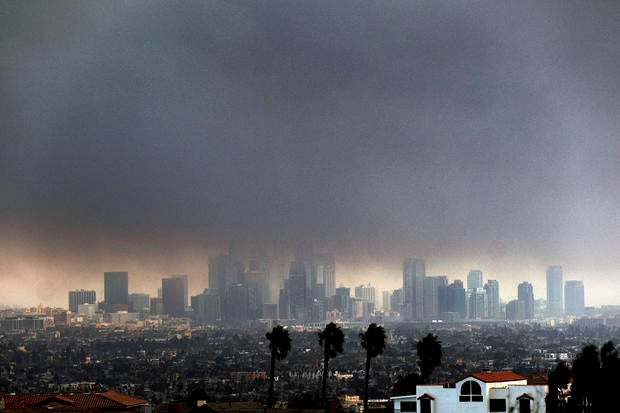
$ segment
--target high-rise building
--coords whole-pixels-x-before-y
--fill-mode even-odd
[[[370,303],[375,303],[376,295],[376,289],[369,284],[367,285],[360,285],[356,287],[355,288],[355,297],[363,299]]]
[[[295,261],[290,264],[289,275],[287,282],[289,293],[291,313],[292,318],[297,319],[304,319],[306,315],[307,309],[309,302],[309,293],[307,283],[308,275],[306,271],[307,267],[305,262]]]
[[[468,291],[469,299],[469,319],[475,320],[488,318],[488,297],[484,288],[478,288],[472,291]]]
[[[185,314],[184,295],[186,290],[187,278],[173,276],[171,277],[162,279],[162,291],[163,313],[175,317],[183,317]]]
[[[487,294],[488,306],[488,318],[493,319],[498,319],[500,314],[499,291],[499,284],[497,280],[488,280],[484,287]]]
[[[403,314],[401,314],[405,320],[409,321],[422,320],[424,316],[424,304],[423,300],[424,294],[423,287],[426,274],[424,260],[412,258],[404,260],[403,271]]]
[[[524,282],[518,285],[518,300],[524,302],[524,319],[533,319],[535,315],[534,309],[535,307],[535,303],[533,291],[533,286],[528,282]]]
[[[423,286],[424,294],[423,298],[424,308],[424,320],[436,320],[440,318],[439,299],[440,288],[448,285],[447,276],[426,276],[423,281]]]
[[[579,316],[583,315],[584,311],[584,288],[582,280],[571,280],[565,282],[565,311],[566,315],[575,316]]]
[[[384,312],[390,312],[391,310],[391,295],[389,291],[382,291],[382,308]]]
[[[209,274],[208,279],[208,285],[210,290],[215,290],[221,293],[225,290],[226,285],[226,281],[227,271],[229,259],[228,255],[222,254],[212,255],[208,257],[208,269]]]
[[[104,297],[106,306],[112,307],[113,306],[128,306],[128,272],[104,272]]]
[[[81,290],[68,291],[68,295],[69,309],[72,313],[77,314],[78,312],[78,306],[81,304],[96,304],[96,291],[92,290]]]
[[[347,319],[351,317],[352,313],[352,303],[350,293],[350,288],[342,286],[335,289],[334,305],[340,312],[343,318]]]
[[[481,270],[471,270],[468,274],[467,281],[467,290],[470,291],[474,291],[479,288],[483,288],[483,274]]]
[[[335,257],[331,254],[318,254],[313,257],[313,278],[315,283],[321,286],[320,297],[331,297],[335,295]]]
[[[222,318],[231,322],[238,322],[257,318],[258,314],[249,314],[248,297],[248,290],[247,285],[240,283],[228,286],[226,290],[225,301],[225,312],[222,314]]]
[[[391,295],[390,310],[390,312],[394,313],[398,313],[401,314],[402,310],[403,301],[403,297],[402,288],[399,288],[394,290]]]
[[[214,290],[204,289],[203,293],[191,297],[191,306],[193,310],[193,317],[198,322],[213,322],[221,319],[220,296],[218,292]]]
[[[562,267],[557,265],[553,265],[548,267],[546,274],[547,309],[547,315],[550,317],[562,317],[564,313],[563,308],[563,274]]]
[[[467,307],[466,291],[461,280],[456,280],[447,287],[447,313],[453,313],[458,314],[458,317],[453,317],[451,318],[465,319],[468,312]],[[444,317],[442,314],[442,318],[448,318]]]

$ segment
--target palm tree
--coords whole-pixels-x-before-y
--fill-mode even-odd
[[[440,366],[443,355],[441,344],[437,336],[430,333],[421,340],[418,341],[416,345],[418,358],[419,358],[418,364],[420,368],[420,373],[424,384],[429,384],[431,376],[436,367]]]
[[[266,338],[270,341],[269,348],[271,352],[270,376],[268,402],[268,406],[272,407],[274,403],[274,383],[276,359],[279,360],[286,358],[291,348],[291,339],[288,330],[284,329],[281,325],[279,325],[275,327],[274,326],[271,332],[266,333]]]
[[[330,358],[335,358],[339,353],[343,353],[344,335],[340,327],[331,321],[324,330],[318,332],[319,344],[324,347],[324,355],[323,370],[321,399],[323,406],[326,406],[326,397],[327,379],[328,363]]]
[[[371,323],[366,331],[359,334],[361,341],[361,345],[366,351],[365,375],[364,390],[363,411],[364,413],[368,412],[368,400],[369,378],[371,359],[383,353],[383,351],[386,345],[386,335],[383,326],[378,326],[374,323]]]

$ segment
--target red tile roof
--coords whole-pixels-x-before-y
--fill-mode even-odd
[[[470,374],[470,375],[466,377],[473,377],[484,382],[501,382],[512,381],[525,380],[526,378],[522,376],[511,371],[495,371],[493,372],[482,372]]]
[[[102,408],[127,409],[139,406],[148,402],[146,400],[127,395],[118,392],[111,391],[103,393],[47,394],[34,393],[16,394],[0,394],[0,398],[4,399],[5,405],[5,409],[22,409],[34,407],[39,407],[51,404],[57,403],[70,405],[76,409],[97,409]]]

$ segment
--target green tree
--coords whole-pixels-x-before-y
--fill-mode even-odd
[[[321,401],[324,407],[326,405],[326,400],[327,378],[329,358],[334,358],[343,352],[344,335],[340,327],[331,321],[324,329],[318,333],[319,343],[324,349],[323,373],[322,382]]]
[[[430,383],[431,376],[435,369],[440,366],[443,356],[443,352],[441,344],[437,336],[429,333],[425,337],[418,341],[416,345],[418,359],[419,359],[418,363],[423,383],[427,384]]]
[[[285,328],[280,325],[273,327],[271,332],[266,333],[266,337],[269,341],[269,348],[271,352],[270,369],[269,394],[268,395],[268,406],[272,407],[274,403],[274,388],[275,372],[276,360],[282,360],[286,358],[291,348],[291,339],[288,330],[284,329]]]
[[[551,372],[548,377],[548,394],[546,397],[546,405],[548,413],[561,413],[565,411],[565,392],[568,387],[572,373],[569,367],[565,361],[560,361],[553,372]]]
[[[611,341],[604,343],[600,350],[601,364],[601,380],[600,405],[610,407],[616,405],[617,407],[616,395],[615,393],[620,386],[620,359],[615,344]]]
[[[573,384],[571,388],[571,407],[576,411],[587,413],[596,412],[598,402],[597,398],[601,381],[600,373],[601,373],[599,350],[595,344],[587,344],[575,358],[573,365]]]
[[[364,390],[363,411],[368,413],[368,398],[369,380],[371,359],[383,353],[383,351],[386,345],[386,335],[383,327],[371,322],[366,331],[359,334],[361,341],[361,345],[366,351],[365,373]]]

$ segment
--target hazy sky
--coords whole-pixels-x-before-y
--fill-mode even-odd
[[[0,1],[0,304],[28,302],[67,306],[67,289],[94,288],[102,295],[103,271],[129,270],[130,290],[154,293],[161,276],[188,272],[192,293],[207,286],[207,255],[224,250],[231,240],[244,240],[261,245],[292,245],[303,240],[337,255],[337,283],[372,282],[379,290],[400,287],[402,260],[406,257],[426,258],[428,273],[463,279],[470,268],[481,268],[486,279],[498,278],[503,299],[514,299],[518,282],[531,280],[536,298],[544,298],[544,273],[548,264],[563,264],[566,279],[584,279],[587,305],[617,302],[620,258],[620,2],[550,2],[362,1],[38,2]]]

